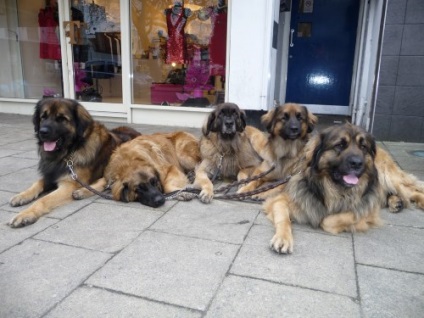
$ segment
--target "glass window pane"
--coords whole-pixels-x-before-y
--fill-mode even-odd
[[[69,40],[72,45],[74,76],[75,85],[74,86],[76,98],[83,101],[117,103],[122,103],[121,47],[120,16],[120,0],[99,0],[93,1],[79,0],[75,0],[71,2],[71,16],[66,29],[69,33]]]
[[[147,104],[204,107],[224,101],[226,57],[227,12],[226,0],[131,0],[131,19],[132,23],[131,40],[133,83],[133,102],[139,104]]]
[[[58,32],[58,21],[57,0],[43,1],[8,0],[1,3],[0,32],[0,54],[3,58],[0,61],[0,97],[17,98],[34,98],[38,99],[45,95],[63,96],[61,59]]]

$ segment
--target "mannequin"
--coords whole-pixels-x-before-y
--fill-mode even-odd
[[[184,28],[186,24],[188,18],[192,13],[190,9],[183,7],[183,2],[180,0],[174,0],[174,4],[172,8],[165,9],[166,20],[168,31],[167,51],[166,58],[166,63],[173,63],[184,64],[186,60],[186,49],[184,33]]]

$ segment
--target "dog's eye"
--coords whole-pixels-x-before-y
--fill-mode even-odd
[[[299,121],[300,119],[301,121],[302,117],[301,113],[296,113],[296,117]]]
[[[344,140],[342,140],[334,146],[334,149],[338,150],[339,151],[340,151],[346,148],[347,144],[348,143]]]
[[[283,118],[284,120],[288,120],[290,116],[289,115],[288,113],[284,113],[283,116]]]
[[[364,151],[367,151],[368,149],[367,145],[362,143],[361,145],[360,143],[360,149]]]
[[[146,185],[147,184],[142,183],[144,184],[139,184],[138,187],[139,190],[143,191],[147,191],[148,189]]]
[[[158,182],[157,178],[154,178],[150,179],[150,182],[151,186],[156,187],[158,186]]]
[[[44,114],[41,114],[40,119],[43,120],[47,119],[47,117],[48,117],[46,113],[42,113]]]
[[[67,118],[63,116],[58,116],[56,119],[57,122],[62,123],[67,121]]]

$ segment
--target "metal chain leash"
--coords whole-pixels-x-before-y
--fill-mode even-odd
[[[268,170],[257,175],[236,181],[225,186],[220,187],[213,192],[219,195],[214,196],[215,199],[220,199],[231,200],[261,202],[264,200],[262,199],[252,197],[261,193],[275,188],[287,182],[291,176],[288,176],[284,179],[276,181],[260,187],[252,191],[241,193],[237,193],[227,194],[232,188],[261,178],[268,174],[275,169],[275,165],[272,165]],[[68,157],[70,158],[64,160],[69,171],[72,179],[93,193],[107,200],[113,200],[113,197],[102,192],[98,191],[89,185],[79,180],[77,175],[74,171],[73,166],[73,153]],[[194,197],[198,197],[200,190],[192,187],[188,187],[174,191],[165,195],[165,200],[171,200],[176,198],[182,193],[192,193]]]

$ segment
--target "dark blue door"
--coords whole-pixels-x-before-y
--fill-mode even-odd
[[[349,102],[354,59],[357,28],[360,0],[292,0],[291,15],[291,35],[289,53],[287,80],[286,102],[295,102],[304,104],[327,105],[348,106]]]

